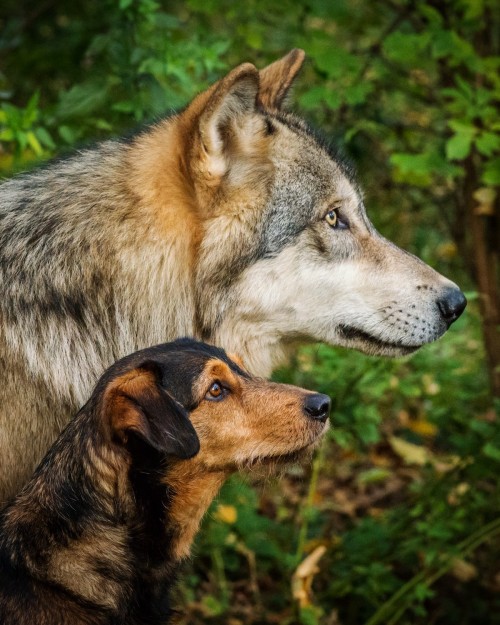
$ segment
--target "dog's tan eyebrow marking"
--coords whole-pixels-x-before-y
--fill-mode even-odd
[[[201,400],[204,396],[210,383],[216,379],[231,386],[237,386],[238,384],[237,377],[226,363],[219,359],[213,358],[206,362],[202,372],[196,381],[193,386],[193,395]]]

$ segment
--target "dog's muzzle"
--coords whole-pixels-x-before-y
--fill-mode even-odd
[[[331,401],[327,395],[321,394],[313,394],[307,396],[304,403],[304,410],[309,418],[320,421],[324,423],[327,419],[330,411]]]

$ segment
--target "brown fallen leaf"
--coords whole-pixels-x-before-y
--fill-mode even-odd
[[[458,557],[453,559],[452,565],[450,569],[450,573],[457,579],[462,582],[467,582],[472,580],[478,575],[478,571],[476,567],[472,564]]]
[[[315,576],[319,571],[318,562],[323,557],[327,550],[324,545],[319,545],[300,563],[293,574],[291,584],[293,597],[298,603],[301,608],[312,605],[312,584]]]

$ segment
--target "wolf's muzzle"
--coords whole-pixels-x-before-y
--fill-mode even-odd
[[[442,316],[445,321],[449,325],[459,318],[467,304],[467,299],[460,289],[454,287],[450,287],[445,290],[437,301],[437,305]]]

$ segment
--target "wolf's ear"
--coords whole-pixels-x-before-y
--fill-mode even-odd
[[[256,111],[256,103],[259,86],[259,74],[256,68],[250,63],[246,63],[237,67],[216,84],[199,118],[199,130],[202,146],[207,164],[207,169],[212,177],[216,178],[224,175],[228,168],[228,161],[227,152],[235,135],[241,131],[246,114]]]
[[[260,76],[260,86],[258,98],[259,102],[266,108],[275,109],[281,109],[286,99],[288,93],[303,64],[305,57],[305,52],[298,48],[290,51],[287,55],[268,66],[259,72]]]
[[[199,439],[186,411],[161,386],[161,365],[153,361],[145,361],[136,368],[121,375],[110,382],[104,392],[104,410],[109,420],[112,438],[126,445],[130,435],[134,435],[153,448],[163,453],[186,459],[195,455],[199,450]]]

